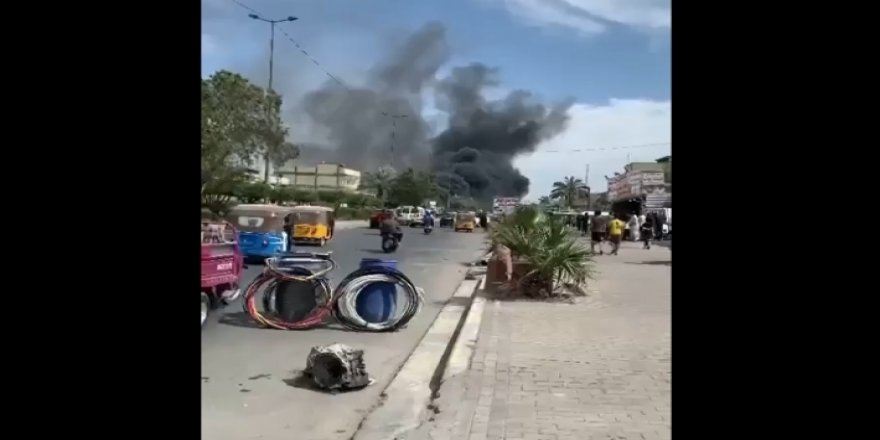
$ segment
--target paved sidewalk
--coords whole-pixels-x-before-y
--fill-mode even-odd
[[[597,256],[599,272],[590,286],[591,296],[574,305],[519,301],[491,301],[486,305],[476,351],[469,371],[444,383],[435,402],[438,413],[416,431],[406,436],[406,440],[510,440],[671,439],[670,389],[671,375],[670,301],[671,293],[671,251],[663,246],[642,251],[640,243],[623,243],[618,256]]]

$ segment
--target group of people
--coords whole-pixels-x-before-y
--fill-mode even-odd
[[[586,236],[588,229],[591,237],[591,251],[595,254],[595,246],[599,245],[599,255],[604,254],[602,243],[607,240],[613,245],[610,255],[617,255],[626,231],[629,231],[629,238],[634,241],[643,241],[643,249],[650,249],[652,240],[656,237],[661,238],[663,234],[663,226],[665,222],[665,218],[656,212],[650,212],[646,214],[638,215],[632,214],[626,222],[623,215],[606,216],[597,210],[593,216],[579,215],[576,220],[578,229]]]

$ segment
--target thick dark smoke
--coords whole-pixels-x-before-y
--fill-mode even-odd
[[[529,180],[513,167],[512,162],[517,155],[534,151],[539,143],[560,133],[568,120],[567,111],[573,102],[566,102],[549,109],[538,103],[531,102],[531,93],[519,90],[511,92],[506,98],[491,103],[482,96],[486,88],[498,85],[497,70],[475,63],[468,66],[455,68],[449,77],[441,81],[437,88],[438,106],[450,115],[448,129],[433,139],[433,170],[444,174],[443,180],[454,182],[458,187],[462,186],[458,177],[467,184],[468,194],[478,200],[486,201],[494,196],[522,196],[528,192]]]
[[[495,196],[522,196],[528,192],[529,180],[511,165],[517,155],[534,151],[539,143],[560,133],[565,127],[571,101],[549,108],[532,100],[530,92],[518,90],[497,101],[488,101],[484,96],[486,88],[499,85],[498,72],[479,63],[453,69],[449,77],[436,81],[438,69],[448,60],[449,52],[443,24],[429,23],[414,33],[383,63],[374,68],[365,87],[346,89],[332,84],[306,95],[303,103],[306,112],[336,150],[337,160],[366,171],[391,162],[391,119],[381,113],[406,114],[406,118],[397,120],[393,161],[396,168],[411,167],[436,171],[438,183],[455,194],[485,201]],[[428,125],[421,116],[423,91],[432,86],[435,90],[437,106],[449,115],[449,127],[431,140]]]
[[[422,99],[421,93],[434,79],[438,70],[448,59],[449,51],[445,38],[445,29],[440,23],[429,23],[410,36],[390,57],[388,61],[377,66],[370,74],[366,87],[348,89],[332,84],[306,95],[303,102],[304,109],[314,123],[320,126],[329,142],[335,147],[337,159],[347,165],[366,170],[370,170],[392,162],[391,138],[393,120],[383,114],[408,116],[396,121],[393,161],[395,167],[424,167],[429,161],[429,149],[427,143],[430,128],[421,117]]]

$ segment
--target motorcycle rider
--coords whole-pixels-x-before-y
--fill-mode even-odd
[[[380,225],[380,235],[384,236],[393,234],[398,242],[402,241],[403,233],[401,229],[400,225],[393,213],[389,213],[385,218]]]
[[[434,226],[434,219],[431,211],[430,210],[426,210],[422,220],[424,228],[429,228],[427,227],[433,228]]]

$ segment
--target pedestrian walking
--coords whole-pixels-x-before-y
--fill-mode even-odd
[[[631,232],[630,240],[634,241],[640,241],[640,226],[637,214],[633,214],[630,218],[628,224],[629,229]]]
[[[608,218],[602,215],[600,210],[596,210],[591,220],[590,229],[591,227],[591,252],[595,254],[595,246],[599,245],[599,254],[603,256],[602,244],[606,235],[608,223]]]
[[[645,221],[641,226],[640,230],[641,238],[643,242],[643,249],[650,249],[651,245],[651,241],[653,237],[654,229],[653,219],[651,217],[647,217]]]
[[[612,245],[613,246],[610,255],[618,255],[619,248],[622,237],[625,227],[625,223],[616,216],[608,223],[607,230],[608,234],[608,238]]]
[[[654,231],[655,231],[654,237],[658,240],[663,240],[663,220],[659,213],[653,212]]]

